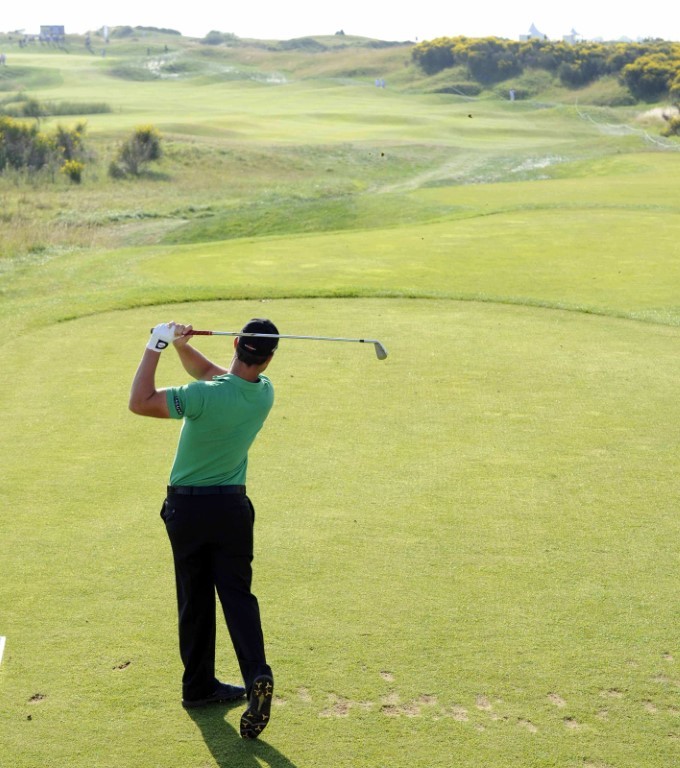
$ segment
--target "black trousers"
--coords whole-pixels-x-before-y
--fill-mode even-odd
[[[198,699],[213,693],[218,682],[215,673],[216,617],[215,590],[219,598],[246,689],[249,695],[254,678],[262,674],[273,675],[266,661],[258,600],[251,592],[252,575],[254,508],[246,494],[193,496],[176,494],[169,490],[161,511],[172,548],[176,579],[180,654],[184,667],[182,686],[184,699]]]

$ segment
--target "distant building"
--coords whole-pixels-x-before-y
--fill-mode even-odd
[[[532,23],[528,34],[520,35],[520,41],[525,41],[537,39],[538,40],[548,40],[547,35],[541,32],[536,28],[535,24]]]
[[[570,44],[575,44],[579,42],[583,42],[583,38],[576,30],[572,28],[571,32],[567,35],[562,36],[563,42]]]
[[[64,25],[41,25],[39,37],[41,41],[52,42],[63,42],[65,38],[65,29]]]

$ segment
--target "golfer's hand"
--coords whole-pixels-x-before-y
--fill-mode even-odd
[[[174,341],[176,325],[174,322],[157,324],[152,330],[151,334],[146,348],[157,352],[161,352],[166,348]]]
[[[173,341],[175,347],[177,348],[182,347],[187,345],[191,339],[191,332],[194,326],[190,325],[175,324],[175,337]]]

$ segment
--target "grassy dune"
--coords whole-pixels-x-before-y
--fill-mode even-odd
[[[571,103],[504,103],[489,96],[474,102],[422,93],[399,48],[314,54],[252,47],[213,50],[168,36],[112,43],[105,57],[52,51],[8,52],[39,99],[111,102],[114,112],[88,117],[88,135],[98,154],[81,185],[0,176],[0,307],[8,328],[0,341],[8,368],[2,448],[0,634],[8,638],[0,673],[0,766],[95,768],[167,766],[438,768],[670,768],[676,764],[678,729],[677,553],[679,320],[677,145],[648,142],[627,110],[584,113]],[[277,688],[272,724],[255,744],[237,738],[240,708],[187,715],[180,707],[171,557],[159,515],[178,425],[139,419],[126,411],[128,387],[151,324],[173,318],[224,330],[265,314],[286,333],[377,337],[390,353],[382,363],[365,346],[294,341],[282,345],[271,369],[278,405],[252,452],[249,483],[257,511],[255,576]],[[135,124],[155,123],[164,132],[166,155],[156,169],[131,183],[106,178],[106,159]],[[238,675],[226,633],[220,626],[218,668],[224,680]],[[162,60],[183,74],[146,81],[133,79],[151,60]],[[171,351],[161,361],[159,385],[186,380]],[[229,345],[217,337],[199,342],[206,355],[227,361]],[[371,81],[379,69],[394,87],[376,90]]]

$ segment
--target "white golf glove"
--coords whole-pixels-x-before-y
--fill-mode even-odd
[[[147,348],[158,352],[162,352],[166,348],[175,340],[175,322],[158,324],[152,329],[151,336],[147,344]]]

